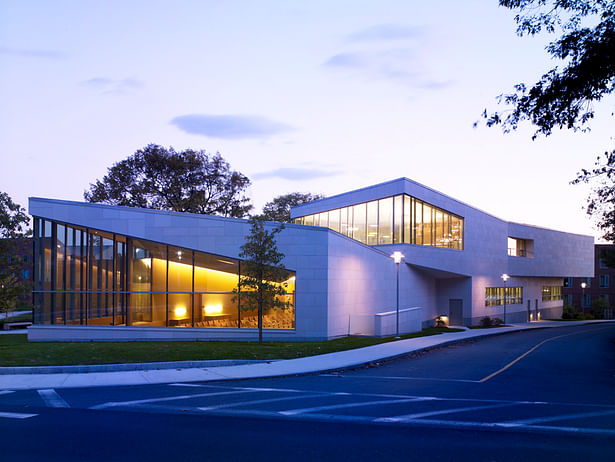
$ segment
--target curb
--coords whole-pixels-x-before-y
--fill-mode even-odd
[[[137,363],[106,364],[90,365],[52,366],[24,366],[0,367],[0,375],[27,374],[87,373],[100,372],[113,372],[138,371],[201,368],[232,366],[263,363],[270,363],[279,360],[201,360],[197,361],[182,361]]]

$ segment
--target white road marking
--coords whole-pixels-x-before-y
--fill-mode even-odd
[[[13,390],[0,390],[0,395],[8,394],[16,392]]]
[[[23,419],[24,419],[32,417],[39,415],[37,414],[30,414],[20,413],[4,412],[0,412],[0,417],[4,418]]]
[[[246,406],[261,404],[271,403],[283,401],[310,398],[317,398],[329,396],[331,395],[328,393],[326,394],[319,394],[321,395],[313,394],[297,395],[275,398],[230,403],[213,406],[203,407],[197,408],[202,411],[208,411],[226,408]]]
[[[295,409],[284,411],[278,412],[283,415],[294,415],[326,410],[341,409],[355,407],[369,406],[383,404],[393,404],[411,402],[430,400],[430,398],[407,398],[403,399],[392,400],[394,399],[385,400],[358,402],[341,404]]]
[[[342,378],[361,379],[371,379],[394,380],[405,380],[428,381],[438,381],[451,382],[474,383],[482,383],[478,380],[460,379],[448,379],[440,378],[418,377],[389,376],[356,376],[358,377],[344,375],[340,374],[321,374],[321,376],[334,376]]]
[[[517,424],[521,425],[556,421],[560,420],[579,419],[593,417],[599,417],[601,416],[615,414],[615,410],[606,410],[604,411],[588,412],[586,413],[570,414],[546,417],[529,419],[510,421],[509,423],[513,424]]]
[[[58,394],[54,389],[39,389],[38,393],[48,407],[61,408],[70,408],[70,405],[61,397]]]
[[[220,415],[272,418],[286,418],[299,420],[341,422],[371,423],[382,424],[396,424],[404,426],[417,427],[448,428],[466,428],[491,431],[510,431],[526,433],[537,433],[551,435],[559,433],[568,434],[577,434],[611,436],[615,436],[615,430],[595,428],[569,427],[546,426],[515,424],[504,422],[484,422],[418,419],[400,422],[387,422],[379,418],[361,416],[326,414],[311,413],[305,414],[283,415],[278,412],[253,410],[218,410],[211,414]]]
[[[156,398],[119,402],[109,402],[89,407],[89,409],[99,410],[113,407],[139,405],[143,404],[177,400],[216,396],[228,395],[255,392],[252,390],[234,390],[234,391],[210,393],[195,394],[189,395],[184,395]]]
[[[471,411],[512,406],[516,405],[516,403],[502,403],[498,404],[467,407],[459,408],[455,408],[443,410],[426,412],[404,415],[389,417],[384,417],[376,419],[377,422],[405,422],[430,416],[450,414],[452,413],[467,412]]]

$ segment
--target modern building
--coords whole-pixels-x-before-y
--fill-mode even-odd
[[[562,292],[564,302],[576,308],[579,312],[590,309],[594,300],[603,299],[607,304],[611,306],[615,305],[615,268],[608,266],[604,258],[604,252],[615,252],[615,245],[609,244],[596,244],[594,247],[594,276],[581,278],[577,277],[565,277],[563,283],[563,288]],[[581,287],[584,282],[586,287]]]
[[[283,264],[289,271],[286,281],[276,281],[284,287],[286,308],[267,310],[264,316],[265,338],[271,340],[328,339],[348,335],[390,335],[396,332],[398,307],[401,333],[432,325],[437,316],[447,316],[452,324],[476,325],[483,316],[505,318],[506,322],[523,322],[562,315],[562,277],[592,277],[593,238],[504,221],[404,177],[399,179],[297,206],[291,211],[294,222],[277,235],[278,248],[285,254]],[[248,220],[37,198],[30,198],[29,210],[34,219],[35,249],[35,326],[28,331],[30,340],[209,339],[255,339],[256,310],[242,303],[242,294],[236,292],[242,266],[239,249],[249,231]],[[397,251],[405,255],[398,267],[390,256]]]

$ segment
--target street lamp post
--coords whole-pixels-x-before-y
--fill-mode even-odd
[[[504,282],[504,305],[503,303],[504,311],[504,317],[503,321],[505,325],[506,323],[506,306],[507,298],[506,287],[506,283],[510,276],[508,274],[504,273],[504,274],[500,275]]]
[[[585,320],[585,290],[587,286],[587,284],[586,282],[582,282],[581,284],[582,292],[582,298],[581,303],[583,316],[583,320]]]
[[[395,251],[391,256],[396,264],[396,338],[400,338],[399,333],[399,266],[404,256],[401,252]]]

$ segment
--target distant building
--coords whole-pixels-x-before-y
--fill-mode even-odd
[[[596,244],[594,247],[594,277],[566,277],[563,281],[563,296],[564,302],[574,307],[579,311],[590,308],[593,301],[599,299],[603,299],[611,306],[615,305],[615,268],[607,266],[603,257],[604,252],[615,252],[615,245],[607,244]],[[584,290],[581,285],[584,281],[587,284]]]
[[[433,325],[437,316],[448,316],[452,325],[477,325],[483,316],[498,317],[514,323],[562,316],[562,280],[566,273],[575,277],[592,277],[593,238],[503,220],[411,180],[402,178],[294,207],[291,212],[294,223],[287,224],[276,239],[290,277],[284,282],[287,309],[266,310],[263,321],[268,340],[310,340],[327,339],[353,334],[381,336],[395,334],[397,299],[401,313],[399,323],[401,333]],[[256,323],[254,309],[244,305],[236,290],[243,264],[239,254],[251,227],[247,220],[195,214],[36,198],[30,198],[29,209],[34,218],[35,252],[35,324],[29,331],[30,340],[254,339]],[[400,251],[405,257],[397,268],[391,256]],[[280,224],[270,221],[265,227],[272,229]]]

